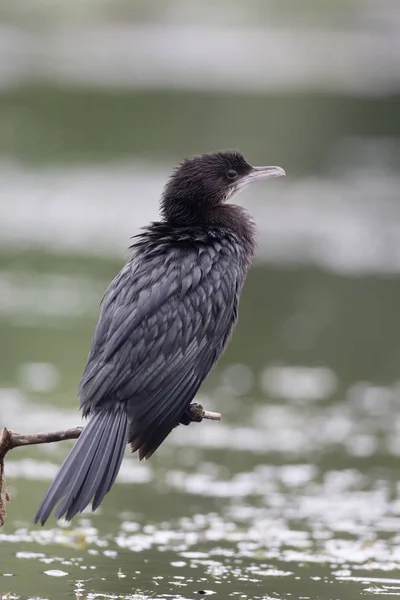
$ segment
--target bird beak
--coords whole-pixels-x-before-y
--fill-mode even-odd
[[[238,182],[237,189],[240,189],[244,187],[253,182],[263,179],[285,176],[286,174],[284,170],[280,167],[276,166],[257,166],[253,167],[249,174],[244,177]]]

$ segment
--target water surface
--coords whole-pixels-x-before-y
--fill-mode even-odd
[[[0,44],[7,58],[0,69],[0,425],[22,432],[48,431],[80,424],[76,393],[104,289],[121,267],[132,235],[158,215],[158,199],[172,166],[185,155],[225,147],[240,148],[254,164],[282,164],[289,177],[248,189],[239,199],[254,215],[259,228],[259,252],[242,297],[239,324],[230,347],[196,398],[209,409],[222,412],[222,421],[178,427],[149,462],[141,464],[127,452],[117,483],[96,513],[86,512],[69,524],[51,519],[43,529],[32,524],[35,511],[71,444],[67,443],[13,450],[7,457],[8,519],[0,534],[0,597],[9,599],[194,599],[204,596],[248,600],[287,599],[353,600],[358,597],[400,595],[400,508],[398,483],[400,452],[400,330],[399,161],[398,11],[394,3],[331,2],[329,10],[308,2],[299,13],[286,3],[246,3],[246,8],[212,4],[206,9],[170,1],[164,11],[140,2],[121,2],[98,4],[95,21],[87,2],[38,11],[34,2],[21,23],[17,3],[4,5]],[[224,40],[220,62],[209,63],[211,53]],[[243,61],[233,61],[239,42],[244,43]],[[199,52],[198,40],[209,40],[207,52]],[[160,45],[149,46],[159,33]],[[189,51],[181,53],[182,38]],[[270,48],[280,49],[275,60]]]

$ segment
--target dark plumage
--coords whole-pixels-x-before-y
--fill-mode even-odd
[[[253,180],[284,175],[280,167],[251,167],[239,152],[217,152],[187,159],[177,166],[166,185],[161,201],[162,220],[151,224],[137,237],[133,247],[134,255],[108,287],[94,334],[87,363],[78,392],[83,415],[90,420],[49,489],[34,520],[44,524],[57,503],[61,500],[55,516],[70,519],[85,508],[92,499],[95,510],[113,484],[120,468],[126,443],[130,442],[132,451],[138,450],[139,459],[149,458],[177,424],[184,419],[185,412],[204,379],[223,351],[237,318],[239,296],[255,252],[256,230],[250,215],[241,207],[225,203],[232,195]]]

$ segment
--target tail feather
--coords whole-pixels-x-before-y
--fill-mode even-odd
[[[93,511],[97,509],[104,497],[110,490],[113,485],[123,459],[127,437],[128,437],[128,426],[126,421],[119,420],[118,431],[116,435],[111,438],[112,446],[109,452],[109,461],[105,470],[105,476],[97,489],[93,500],[92,507]],[[125,441],[124,445],[118,443],[118,441],[122,436]]]
[[[88,448],[91,442],[91,432],[94,436],[96,432],[96,419],[94,416],[87,425],[76,443],[62,465],[59,472],[46,493],[34,520],[36,524],[39,520],[43,526],[46,522],[56,504],[64,497],[67,492],[69,482],[73,481],[74,473],[77,469],[79,464],[77,461],[78,455],[85,456]]]
[[[99,473],[101,473],[103,460],[108,460],[107,448],[103,446],[109,440],[110,420],[114,416],[107,413],[102,427],[97,429],[91,440],[91,443],[86,455],[82,455],[82,461],[71,485],[62,502],[57,509],[55,514],[58,519],[65,513],[68,521],[75,514],[82,511],[89,503],[94,494],[95,487],[98,483]],[[101,447],[101,453],[98,451]]]
[[[35,523],[39,522],[43,525],[47,520],[55,506],[62,500],[55,517],[59,518],[65,514],[68,521],[85,508],[94,496],[93,510],[98,507],[100,503],[115,481],[121,464],[128,435],[128,418],[126,412],[121,406],[116,410],[105,410],[94,414],[65,461],[46,494],[35,517]]]

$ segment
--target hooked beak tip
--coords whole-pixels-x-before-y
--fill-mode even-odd
[[[236,191],[242,189],[251,183],[264,179],[280,177],[286,175],[285,171],[281,167],[275,166],[256,166],[251,169],[250,173],[242,178],[238,183],[236,187]]]
[[[262,166],[260,167],[253,167],[254,178],[256,179],[269,178],[285,176],[286,174],[285,170],[278,166]]]

